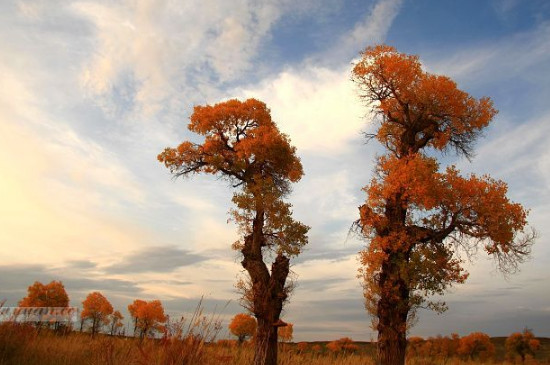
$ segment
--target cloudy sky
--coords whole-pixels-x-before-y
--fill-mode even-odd
[[[0,299],[7,299],[6,305],[16,305],[34,281],[62,280],[75,307],[90,291],[101,290],[118,309],[124,309],[133,299],[161,299],[170,314],[192,311],[202,295],[207,309],[219,311],[227,318],[240,311],[234,284],[242,272],[238,255],[229,248],[238,236],[234,225],[227,222],[232,191],[227,183],[205,176],[174,180],[156,158],[163,148],[193,137],[186,129],[192,106],[226,99],[256,97],[266,102],[281,130],[289,134],[302,160],[306,176],[295,187],[291,199],[295,217],[311,227],[309,246],[292,267],[299,284],[283,316],[295,325],[295,340],[330,340],[346,336],[362,341],[375,337],[364,309],[356,256],[365,243],[346,234],[364,198],[361,188],[369,182],[375,156],[383,150],[374,143],[366,145],[360,133],[370,129],[367,113],[349,79],[352,62],[364,47],[384,41],[404,52],[418,54],[427,70],[453,77],[461,88],[476,96],[491,96],[500,112],[477,146],[477,154],[472,163],[446,155],[442,162],[455,164],[465,172],[488,173],[509,183],[509,197],[530,207],[530,222],[540,234],[531,259],[518,274],[507,279],[496,271],[493,261],[482,255],[468,266],[471,275],[467,283],[455,288],[445,297],[451,309],[441,316],[423,311],[411,334],[424,336],[481,331],[497,336],[531,327],[538,336],[550,336],[550,142],[550,3],[544,0],[429,1],[425,0],[202,0],[123,0],[117,1],[9,0],[0,2]]]

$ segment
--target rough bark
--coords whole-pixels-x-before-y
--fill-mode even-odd
[[[398,269],[390,256],[389,262],[385,263],[380,274],[380,283],[382,288],[391,288],[389,295],[382,295],[378,303],[378,356],[380,365],[403,365],[405,362],[405,357],[407,342],[406,338],[407,320],[409,309],[407,304],[409,299],[409,292],[404,281],[399,278]]]
[[[289,271],[289,259],[280,252],[271,266],[271,274],[263,260],[262,249],[264,242],[263,230],[264,220],[264,212],[260,207],[256,212],[256,216],[254,220],[252,233],[246,237],[244,246],[241,251],[243,255],[242,265],[247,271],[252,281],[253,303],[253,311],[258,323],[255,341],[254,365],[277,365],[277,328],[281,325],[280,316],[284,302],[287,297],[285,290],[285,284]]]
[[[409,289],[406,282],[401,275],[399,263],[407,263],[410,247],[404,246],[387,252],[388,258],[382,265],[378,284],[382,293],[377,306],[378,320],[378,356],[380,365],[404,365],[407,342],[406,338],[408,313],[410,309],[409,302]],[[400,193],[386,202],[385,214],[388,219],[390,231],[400,231],[405,227],[406,215],[406,204]],[[388,232],[379,232],[382,236]]]

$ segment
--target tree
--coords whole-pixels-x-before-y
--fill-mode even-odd
[[[299,342],[297,345],[298,352],[301,353],[302,353],[306,352],[309,347],[308,343],[306,342]]]
[[[122,321],[124,318],[121,313],[121,312],[117,310],[112,313],[112,314],[109,319],[110,323],[110,334],[112,335],[116,335],[121,327],[123,327],[123,325]]]
[[[91,292],[82,303],[83,305],[83,310],[81,315],[83,320],[90,320],[92,323],[91,332],[92,330],[92,338],[95,336],[96,332],[100,331],[102,326],[109,323],[109,317],[113,312],[113,308],[109,301],[99,292]]]
[[[293,339],[293,324],[291,323],[286,323],[286,325],[278,328],[278,336],[281,342],[291,342]]]
[[[271,118],[269,110],[264,103],[254,99],[243,101],[231,100],[213,105],[195,107],[188,126],[189,130],[203,136],[205,141],[200,145],[186,140],[176,148],[167,148],[157,157],[176,176],[185,176],[200,173],[216,175],[229,181],[236,190],[232,200],[236,207],[230,213],[240,229],[241,239],[233,245],[233,249],[239,250],[243,257],[241,264],[250,276],[251,310],[258,322],[255,345],[254,364],[277,364],[277,328],[281,323],[279,318],[284,304],[289,294],[287,285],[290,258],[299,254],[307,241],[308,227],[292,218],[291,205],[282,200],[290,193],[290,183],[298,181],[303,176],[302,166],[287,136],[281,133]]]
[[[471,159],[472,147],[477,137],[497,113],[491,100],[486,97],[477,100],[457,88],[456,84],[447,77],[435,75],[423,71],[417,56],[403,54],[388,46],[380,45],[365,50],[360,61],[353,67],[352,78],[360,90],[360,97],[373,108],[377,130],[366,137],[377,139],[388,151],[378,158],[374,178],[364,190],[367,194],[366,203],[359,208],[360,218],[355,224],[369,243],[360,254],[361,270],[367,309],[374,318],[373,325],[378,332],[378,355],[382,364],[404,364],[407,328],[413,322],[417,307],[424,307],[440,311],[446,310],[445,302],[428,302],[425,297],[444,293],[447,287],[464,282],[469,277],[462,267],[461,254],[471,255],[480,247],[496,259],[499,268],[505,273],[513,272],[528,255],[535,233],[523,233],[527,222],[527,211],[519,204],[512,202],[506,197],[507,185],[486,175],[462,177],[454,165],[441,172],[434,153],[452,151]]]
[[[526,328],[522,333],[513,333],[506,339],[505,346],[507,356],[513,361],[518,355],[521,359],[522,364],[525,363],[525,359],[527,355],[534,356],[534,352],[540,348],[540,342],[534,336],[531,330]]]
[[[28,295],[19,302],[19,307],[68,307],[69,303],[69,298],[61,281],[52,281],[48,284],[45,285],[37,281],[34,284],[28,287]]]
[[[141,300],[135,300],[132,304],[128,306],[129,311],[134,319],[135,328],[134,329],[134,336],[137,328],[139,332],[139,337],[142,339],[157,332],[161,332],[164,328],[163,324],[167,321],[167,317],[164,313],[164,309],[160,300],[153,300],[148,302]]]
[[[231,333],[237,337],[239,345],[240,345],[245,341],[247,337],[252,337],[256,331],[257,324],[255,319],[251,316],[247,314],[242,313],[234,316],[229,325],[229,329]]]
[[[61,308],[69,306],[69,298],[61,281],[52,281],[45,285],[37,281],[34,284],[28,287],[28,295],[25,297],[18,303],[19,307],[48,307]],[[59,329],[59,323],[56,318],[54,324],[54,328]],[[40,322],[36,322],[36,326],[41,326]]]
[[[471,360],[477,359],[483,361],[493,357],[495,353],[495,347],[492,343],[488,335],[480,332],[475,332],[461,338],[460,343],[458,349],[458,354],[462,355],[466,357]]]
[[[144,300],[136,299],[132,304],[128,305],[128,310],[133,320],[134,324],[133,335],[136,336],[136,332],[138,327],[138,318],[137,314],[139,308],[147,304]]]
[[[354,344],[352,339],[348,337],[344,337],[334,341],[328,342],[327,347],[331,352],[336,353],[342,352],[351,353],[355,352],[359,349],[358,345]]]

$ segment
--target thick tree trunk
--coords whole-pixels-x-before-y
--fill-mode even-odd
[[[243,258],[242,265],[247,271],[250,276],[252,283],[253,302],[251,308],[258,322],[255,342],[254,365],[276,365],[278,348],[277,337],[277,328],[281,325],[280,316],[284,302],[287,297],[285,290],[285,284],[289,271],[289,259],[280,252],[271,266],[271,274],[263,260],[262,250],[265,240],[263,235],[264,215],[263,210],[257,209],[256,216],[253,223],[253,232],[245,238],[245,243],[242,250]]]
[[[382,271],[380,274],[379,284],[383,294],[380,299],[378,305],[378,355],[380,365],[401,365],[405,364],[407,321],[409,309],[409,291],[406,284],[399,274],[399,267],[393,262],[403,260],[395,260],[395,255],[391,255],[388,259],[382,266]]]
[[[253,365],[276,365],[277,363],[278,348],[277,341],[277,327],[275,327],[271,321],[260,318],[258,318],[258,323],[255,342],[254,357]]]

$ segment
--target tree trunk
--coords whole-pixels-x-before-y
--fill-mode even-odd
[[[277,343],[277,331],[278,327],[273,326],[272,322],[258,317],[258,323],[255,342],[254,357],[253,365],[276,365],[277,363],[278,348]]]
[[[404,365],[407,342],[406,338],[407,326],[407,320],[409,309],[409,291],[406,284],[399,274],[399,268],[394,261],[403,262],[402,258],[396,259],[396,254],[392,254],[385,263],[383,263],[379,281],[380,288],[382,292],[378,305],[378,355],[380,365]]]
[[[93,316],[92,327],[92,340],[95,336],[95,332],[96,334],[98,320],[94,317]]]
[[[253,302],[251,308],[258,322],[255,342],[254,365],[276,365],[278,352],[277,333],[278,326],[284,325],[280,320],[280,314],[282,310],[283,304],[287,297],[285,290],[285,285],[289,270],[289,259],[280,252],[271,266],[271,274],[263,260],[262,250],[265,240],[263,233],[264,213],[262,209],[258,207],[253,224],[253,230],[251,234],[245,237],[245,243],[242,249],[243,258],[242,265],[247,271],[250,276],[252,283]]]

